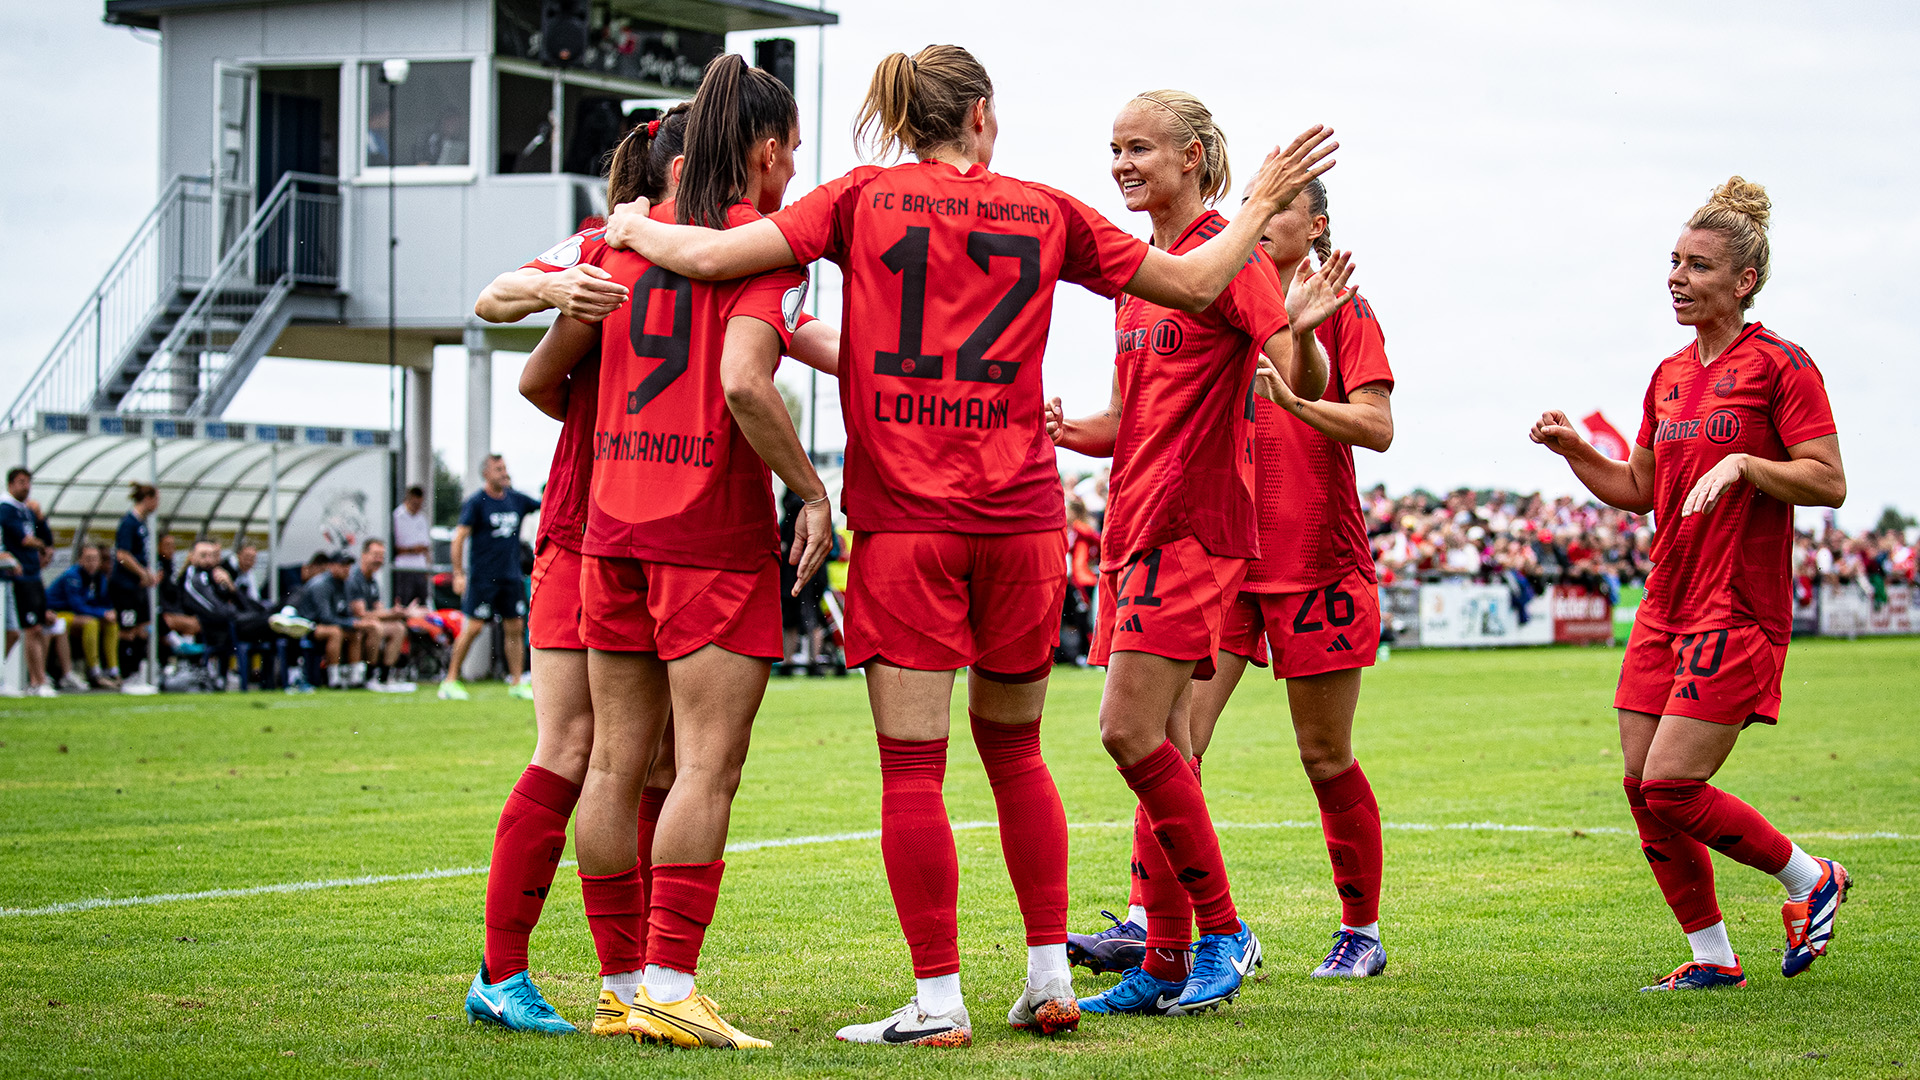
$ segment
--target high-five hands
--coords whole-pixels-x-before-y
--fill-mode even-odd
[[[1336,162],[1330,156],[1340,145],[1332,140],[1333,130],[1323,125],[1314,125],[1295,139],[1284,149],[1276,148],[1268,154],[1248,193],[1247,202],[1255,209],[1269,216],[1288,205],[1310,182],[1332,168]]]
[[[1314,329],[1352,299],[1354,292],[1346,287],[1355,267],[1351,251],[1335,251],[1326,263],[1315,269],[1310,258],[1301,261],[1286,295],[1286,305],[1289,321],[1296,332]]]

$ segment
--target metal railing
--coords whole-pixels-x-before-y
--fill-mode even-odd
[[[0,420],[0,428],[15,428],[29,422],[37,411],[65,411],[87,408],[97,391],[180,290],[199,286],[212,268],[212,188],[207,177],[182,177],[170,183],[143,222]]]
[[[223,255],[116,405],[119,411],[207,415],[212,404],[229,396],[227,382],[243,374],[271,344],[285,320],[281,310],[286,295],[299,286],[338,287],[342,260],[340,183],[337,178],[293,172],[285,173],[243,228],[222,241]]]

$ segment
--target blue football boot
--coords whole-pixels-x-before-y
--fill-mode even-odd
[[[484,963],[470,987],[464,1007],[470,1021],[495,1024],[512,1030],[554,1034],[574,1033],[576,1028],[559,1015],[534,984],[529,971],[523,971],[498,983],[487,983]]]
[[[1113,926],[1094,934],[1068,934],[1066,946],[1069,965],[1086,967],[1095,973],[1122,973],[1144,963],[1146,930],[1130,920],[1123,921],[1104,909],[1101,914],[1113,922]]]
[[[1244,980],[1262,961],[1261,946],[1248,925],[1242,920],[1236,933],[1203,935],[1192,947],[1194,956],[1192,972],[1186,980],[1177,1007],[1186,1014],[1213,1008],[1236,997]]]
[[[1838,906],[1846,900],[1853,880],[1844,866],[1833,860],[1814,858],[1823,874],[1807,900],[1783,904],[1783,917],[1787,938],[1782,960],[1782,974],[1789,979],[1807,970],[1815,960],[1824,955],[1833,936]]]
[[[1735,966],[1729,967],[1696,961],[1687,962],[1656,984],[1640,988],[1642,992],[1684,990],[1705,990],[1732,987],[1746,987],[1747,981],[1735,957]]]
[[[1179,1002],[1183,989],[1183,983],[1160,980],[1141,967],[1128,968],[1119,983],[1099,994],[1078,1000],[1081,1014],[1122,1014],[1160,1016],[1181,1016]]]
[[[1310,975],[1315,978],[1336,977],[1367,977],[1383,973],[1387,960],[1382,943],[1377,939],[1354,931],[1342,929],[1333,933],[1333,946],[1322,963]]]

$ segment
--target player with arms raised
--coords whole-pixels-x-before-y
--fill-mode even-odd
[[[1696,340],[1660,363],[1648,387],[1637,445],[1626,463],[1608,459],[1581,438],[1563,412],[1543,413],[1529,437],[1564,457],[1594,496],[1623,510],[1655,514],[1654,566],[1630,636],[1616,697],[1625,769],[1624,789],[1655,879],[1689,939],[1695,958],[1647,990],[1705,989],[1746,984],[1716,899],[1710,849],[1774,876],[1785,886],[1783,975],[1794,977],[1825,953],[1852,879],[1839,862],[1810,856],[1747,803],[1710,784],[1748,723],[1777,723],[1791,623],[1790,564],[1795,505],[1841,506],[1847,492],[1837,433],[1821,374],[1803,349],[1744,317],[1769,275],[1768,199],[1763,188],[1735,175],[1690,217],[1673,251],[1668,283],[1676,320],[1696,330]]]
[[[954,673],[967,666],[973,735],[995,793],[1003,851],[1026,924],[1028,983],[1008,1014],[1011,1025],[1047,1033],[1073,1028],[1079,1019],[1065,958],[1066,836],[1064,811],[1040,751],[1038,728],[1066,584],[1059,540],[1065,519],[1053,451],[1044,428],[1040,370],[1056,281],[1073,281],[1108,297],[1125,291],[1182,309],[1202,310],[1225,288],[1258,239],[1255,223],[1237,224],[1184,256],[1153,251],[1064,193],[989,171],[998,124],[990,78],[964,48],[935,46],[883,59],[870,85],[860,127],[883,152],[910,150],[916,162],[856,168],[764,222],[715,233],[677,229],[616,208],[608,235],[677,272],[710,280],[829,257],[845,274],[840,395],[849,430],[844,499],[856,540],[848,584],[848,663],[866,665],[882,763],[882,852],[916,978],[916,996],[888,1018],[840,1029],[844,1040],[904,1045],[966,1045],[972,1034],[958,979],[957,860],[942,795]],[[1317,127],[1267,162],[1252,212],[1263,217],[1283,203],[1286,186],[1334,148]]]
[[[1080,1002],[1084,1011],[1178,1016],[1229,1001],[1260,956],[1258,941],[1236,912],[1220,850],[1192,762],[1183,724],[1192,678],[1210,679],[1227,611],[1257,550],[1252,421],[1255,373],[1263,353],[1275,373],[1317,396],[1326,379],[1324,357],[1296,355],[1280,280],[1268,255],[1256,249],[1225,291],[1204,312],[1192,313],[1131,296],[1117,303],[1114,401],[1100,414],[1072,422],[1061,418],[1057,398],[1049,407],[1049,429],[1058,446],[1114,460],[1103,542],[1100,605],[1090,661],[1110,667],[1100,713],[1102,741],[1137,798],[1134,871],[1147,917],[1145,960],[1112,989]],[[1129,208],[1151,215],[1155,248],[1179,254],[1226,230],[1229,222],[1210,207],[1230,185],[1225,138],[1205,105],[1184,91],[1158,90],[1136,96],[1115,117],[1111,171]],[[1196,915],[1202,937],[1191,939]]]

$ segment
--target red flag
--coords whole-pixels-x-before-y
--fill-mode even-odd
[[[1581,421],[1588,431],[1590,441],[1603,455],[1616,460],[1628,460],[1630,453],[1630,447],[1627,441],[1604,417],[1600,411],[1596,410]]]

